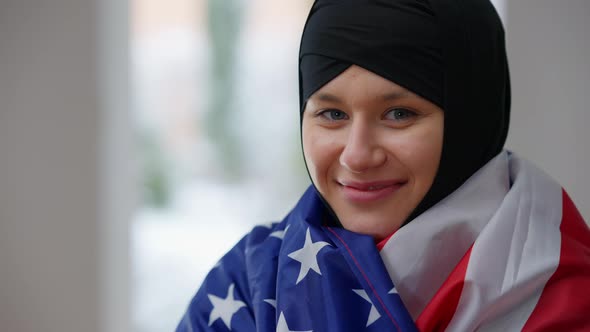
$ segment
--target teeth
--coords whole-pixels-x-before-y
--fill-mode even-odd
[[[382,186],[372,186],[367,189],[370,191],[372,191],[377,190],[382,188]]]

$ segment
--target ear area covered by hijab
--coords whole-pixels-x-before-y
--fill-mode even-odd
[[[502,150],[508,132],[510,108],[510,86],[503,27],[497,12],[489,0],[315,0],[304,28],[299,55],[300,114],[302,119],[306,101],[315,92],[353,64],[360,66],[404,87],[439,106],[445,112],[443,146],[439,168],[432,187],[408,219],[406,223],[437,203],[461,186],[466,180]]]

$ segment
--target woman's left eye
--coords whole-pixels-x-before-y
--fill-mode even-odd
[[[403,121],[408,120],[413,117],[417,115],[416,113],[410,110],[403,108],[394,108],[396,109],[392,109],[387,112],[385,117],[390,120],[399,121]]]

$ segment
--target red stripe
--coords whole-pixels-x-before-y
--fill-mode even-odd
[[[464,285],[464,281],[470,256],[472,250],[472,246],[465,254],[424,310],[420,315],[416,323],[417,326],[420,331],[444,331],[454,315],[459,302]]]
[[[560,259],[558,267],[547,283],[535,308],[524,327],[522,331],[590,331],[590,230],[566,192],[563,190],[563,214],[560,229],[562,237]]]
[[[381,251],[386,244],[389,240],[389,239],[398,231],[394,232],[376,244],[378,251]]]

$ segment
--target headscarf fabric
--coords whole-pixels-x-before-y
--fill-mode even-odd
[[[508,133],[510,108],[510,86],[503,27],[497,12],[489,0],[315,0],[307,20],[302,37],[299,58],[299,88],[301,120],[308,97],[352,65],[357,65],[400,85],[439,106],[445,113],[442,153],[438,171],[433,183],[426,195],[406,221],[410,221],[446,197],[458,188],[472,175],[502,150]],[[339,224],[335,214],[330,210],[334,223]]]

